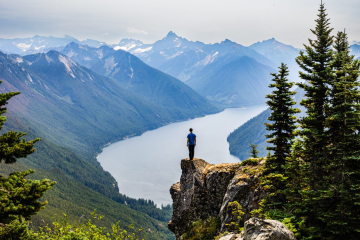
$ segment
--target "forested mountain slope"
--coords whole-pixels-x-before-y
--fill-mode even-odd
[[[271,113],[270,109],[267,109],[257,116],[251,119],[230,134],[227,139],[229,143],[229,149],[231,154],[238,157],[241,161],[249,158],[251,148],[250,143],[258,145],[257,150],[260,151],[258,155],[260,157],[265,157],[267,154],[266,146],[270,145],[266,141],[265,135],[268,134],[264,123],[269,121],[267,120]],[[304,91],[298,87],[295,91],[298,93],[294,96],[294,100],[298,103],[294,106],[302,111],[296,116],[301,117],[305,115],[305,109],[301,106],[299,104],[304,95]]]
[[[46,193],[42,200],[50,201],[46,208],[32,218],[32,226],[39,227],[52,222],[56,213],[60,218],[63,213],[67,214],[70,221],[78,221],[83,215],[84,221],[90,217],[90,213],[96,208],[98,213],[107,216],[101,226],[105,226],[109,229],[110,225],[120,220],[123,228],[127,229],[132,222],[138,227],[142,226],[146,229],[151,229],[152,233],[150,234],[149,230],[145,230],[145,235],[147,239],[172,239],[172,234],[166,229],[166,221],[170,218],[171,208],[167,211],[159,209],[150,201],[132,199],[119,193],[119,189],[115,180],[108,172],[106,172],[96,163],[85,161],[70,150],[44,139],[36,144],[37,151],[26,158],[18,160],[18,163],[9,165],[1,164],[0,175],[7,175],[12,172],[17,171],[23,171],[30,168],[36,170],[35,174],[30,175],[30,179],[40,179],[47,178],[58,183],[51,190]],[[1,132],[11,131],[20,131],[28,133],[26,140],[33,139],[40,136],[33,132],[32,124],[25,123],[23,118],[15,113],[10,109],[8,109],[6,126]]]
[[[63,214],[67,215],[70,222],[85,222],[91,217],[91,213],[96,209],[98,215],[105,215],[104,219],[98,223],[99,226],[106,227],[107,231],[111,229],[111,225],[119,221],[122,228],[128,230],[130,226],[133,222],[136,228],[144,227],[144,238],[155,240],[161,239],[166,240],[175,239],[173,235],[166,227],[167,221],[160,221],[138,210],[134,210],[123,204],[116,202],[89,188],[85,185],[63,174],[61,170],[57,168],[46,170],[31,168],[36,172],[31,175],[30,179],[42,179],[47,178],[58,183],[50,190],[46,193],[42,199],[48,201],[48,205],[36,215],[33,216],[30,226],[36,229],[52,223],[55,218],[59,219],[63,218]],[[27,165],[16,163],[17,164],[2,166],[0,169],[0,175],[7,176],[10,172],[19,171],[23,171],[29,169]]]

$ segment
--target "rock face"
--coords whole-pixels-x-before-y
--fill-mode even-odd
[[[244,226],[244,230],[241,234],[237,234],[231,233],[224,236],[219,239],[220,240],[277,240],[296,240],[294,234],[288,229],[287,229],[285,225],[278,221],[272,220],[265,220],[257,218],[252,218],[245,222]]]
[[[186,230],[192,222],[201,219],[205,219],[210,216],[219,216],[221,221],[221,226],[219,230],[221,232],[227,231],[227,224],[238,220],[233,218],[228,212],[228,203],[236,201],[242,206],[244,214],[240,221],[241,224],[250,218],[250,212],[254,209],[258,208],[260,201],[265,194],[264,190],[259,185],[259,177],[261,173],[262,162],[258,161],[253,161],[246,165],[238,163],[212,165],[201,159],[190,160],[185,158],[181,162],[182,173],[180,182],[172,185],[170,191],[173,201],[173,214],[172,219],[168,224],[169,229],[179,238]]]

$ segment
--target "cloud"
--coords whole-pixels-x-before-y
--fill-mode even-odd
[[[137,29],[132,27],[128,27],[127,30],[127,32],[131,33],[142,34],[147,35],[148,33],[146,31]]]
[[[103,33],[102,36],[108,36],[110,34],[108,33]]]

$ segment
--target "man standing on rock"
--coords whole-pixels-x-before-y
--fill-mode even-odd
[[[194,155],[194,151],[196,144],[196,135],[192,133],[193,131],[193,130],[191,127],[189,130],[190,132],[187,137],[187,146],[189,150],[189,156],[190,160],[193,160]]]

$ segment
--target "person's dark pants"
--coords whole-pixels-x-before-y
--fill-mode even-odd
[[[188,146],[189,150],[189,156],[190,160],[193,160],[194,155],[194,151],[195,145],[190,145]]]

